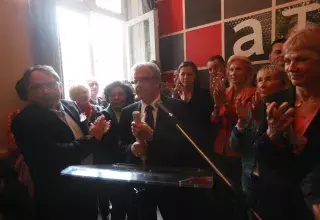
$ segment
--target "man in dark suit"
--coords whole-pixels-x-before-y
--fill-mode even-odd
[[[60,176],[60,171],[70,165],[81,164],[98,146],[107,125],[104,117],[100,117],[89,130],[84,115],[80,114],[79,110],[74,103],[60,99],[62,88],[58,74],[49,66],[36,66],[28,69],[17,83],[16,88],[19,95],[22,100],[28,101],[28,105],[14,119],[12,125],[12,129],[18,146],[21,151],[30,170],[31,177],[34,184],[34,197],[36,205],[36,211],[37,219],[45,220],[50,219],[96,219],[97,208],[95,194],[84,190],[80,188],[81,183],[73,182]]]
[[[160,102],[173,112],[178,119],[182,122],[188,123],[188,108],[183,102],[170,98],[162,98],[160,95],[160,86],[161,78],[159,69],[155,64],[149,63],[136,65],[133,69],[135,86],[137,95],[141,101],[135,103],[123,109],[121,115],[119,126],[120,130],[120,138],[126,160],[127,163],[141,164],[141,158],[146,158],[146,164],[152,166],[190,167],[188,168],[205,167],[203,160],[177,129],[173,123],[162,109],[158,107],[157,103]],[[140,219],[146,219],[151,220],[156,219],[156,208],[158,206],[164,219],[194,219],[192,212],[196,210],[190,199],[190,194],[185,189],[165,188],[147,188],[139,197],[139,202]],[[140,111],[142,123],[138,123],[132,122],[133,118],[132,113],[135,111]],[[198,218],[199,216],[203,213],[198,213]],[[136,139],[140,139],[139,143]],[[200,201],[193,201],[195,203]]]

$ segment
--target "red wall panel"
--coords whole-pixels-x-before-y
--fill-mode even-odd
[[[159,30],[160,36],[163,35],[169,34],[175,32],[181,31],[183,28],[183,11],[182,0],[165,0],[157,2],[156,6],[159,12]]]
[[[193,61],[199,67],[206,66],[206,60],[211,56],[219,54],[220,55],[222,54],[221,35],[221,24],[215,25],[199,29],[187,32],[186,35],[186,54],[187,60]]]

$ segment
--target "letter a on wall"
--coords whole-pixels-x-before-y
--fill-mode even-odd
[[[272,16],[271,11],[250,16],[239,18],[225,22],[225,56],[227,60],[233,54],[241,55],[249,57],[251,61],[256,61],[267,60],[268,56],[267,51],[271,43],[271,18]]]
[[[242,29],[246,27],[250,27],[253,29],[253,33],[245,36],[236,41],[233,47],[234,54],[238,55],[242,55],[248,57],[249,57],[255,53],[256,55],[260,55],[264,53],[263,44],[262,29],[261,25],[259,21],[255,19],[249,19],[237,25],[233,28],[235,32],[237,32]],[[253,41],[253,45],[248,49],[246,50],[242,50],[242,45],[247,42],[250,42],[248,41]]]

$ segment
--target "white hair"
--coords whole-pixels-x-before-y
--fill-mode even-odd
[[[133,74],[139,70],[140,69],[146,67],[150,69],[152,73],[152,77],[156,79],[160,82],[161,82],[161,72],[158,66],[155,64],[151,62],[146,62],[144,63],[139,63],[134,65],[131,70],[132,74]]]

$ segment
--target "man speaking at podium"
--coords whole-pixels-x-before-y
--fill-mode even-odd
[[[120,136],[121,144],[125,159],[127,163],[138,164],[145,164],[149,166],[183,167],[192,168],[206,167],[205,163],[196,150],[187,141],[178,130],[167,114],[157,105],[160,102],[169,109],[177,117],[179,121],[188,124],[189,119],[188,108],[183,102],[170,98],[160,97],[160,91],[161,73],[157,66],[152,63],[136,64],[132,70],[134,77],[135,89],[140,101],[128,106],[122,110],[121,117],[119,125],[120,129]],[[197,217],[203,213],[207,218],[207,214],[202,210],[198,210],[194,204],[204,203],[201,201],[192,201],[190,190],[193,194],[199,192],[197,191],[184,189],[170,188],[149,188],[139,195],[138,202],[140,219],[152,220],[156,220],[156,210],[158,205],[164,220],[173,219],[195,219],[191,212],[197,212]],[[133,122],[132,112],[139,111],[141,116],[141,122]]]

